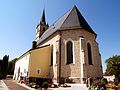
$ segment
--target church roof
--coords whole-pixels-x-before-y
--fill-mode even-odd
[[[91,33],[95,34],[95,37],[97,35],[91,28],[88,24],[84,18],[81,14],[79,10],[78,10],[76,6],[73,7],[73,8],[66,13],[53,24],[45,31],[47,32],[44,32],[44,33],[37,42],[37,44],[39,44],[43,41],[48,37],[54,33],[55,32],[59,30],[71,29],[76,28],[82,28],[87,31]]]

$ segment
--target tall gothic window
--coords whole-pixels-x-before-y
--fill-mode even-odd
[[[51,45],[51,61],[50,65],[53,66],[53,45]]]
[[[68,41],[67,44],[67,64],[73,63],[73,43],[70,41]]]
[[[89,65],[93,65],[92,58],[92,54],[91,47],[90,43],[87,43],[87,47],[88,55],[88,63]]]

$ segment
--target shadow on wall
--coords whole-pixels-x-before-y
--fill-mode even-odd
[[[50,66],[49,74],[48,78],[49,76],[53,81],[54,79],[54,71],[53,66]]]

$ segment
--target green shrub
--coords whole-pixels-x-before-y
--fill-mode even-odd
[[[61,81],[58,83],[63,84],[65,83],[65,78],[61,77],[60,80]]]
[[[96,88],[97,86],[97,84],[96,83],[92,83],[91,86],[92,88]]]
[[[99,81],[99,86],[100,88],[104,88],[104,90],[107,90],[105,89],[106,87],[107,82],[108,84],[107,79],[103,78],[102,78],[100,82]]]
[[[42,84],[42,88],[48,88],[48,82],[43,82]]]
[[[108,79],[102,78],[100,82],[102,83],[100,84],[104,84],[104,85],[108,83],[107,80]]]

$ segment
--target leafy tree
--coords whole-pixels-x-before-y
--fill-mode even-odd
[[[5,79],[7,75],[8,67],[8,63],[9,57],[10,56],[6,55],[3,57],[3,61],[2,72],[3,78]]]
[[[119,82],[120,82],[120,56],[116,55],[112,57],[111,57],[106,60],[107,68],[105,74],[108,75],[115,75],[116,80]]]
[[[14,73],[15,63],[17,59],[16,57],[15,59],[14,59],[10,61],[9,60],[8,69],[8,73],[9,75],[13,75]]]
[[[13,70],[14,72],[13,68],[13,65],[11,61],[10,61],[8,65],[8,75],[13,75]]]
[[[3,67],[2,69],[3,65],[3,60],[0,60],[0,79],[4,78],[3,77],[3,69],[2,71]]]

